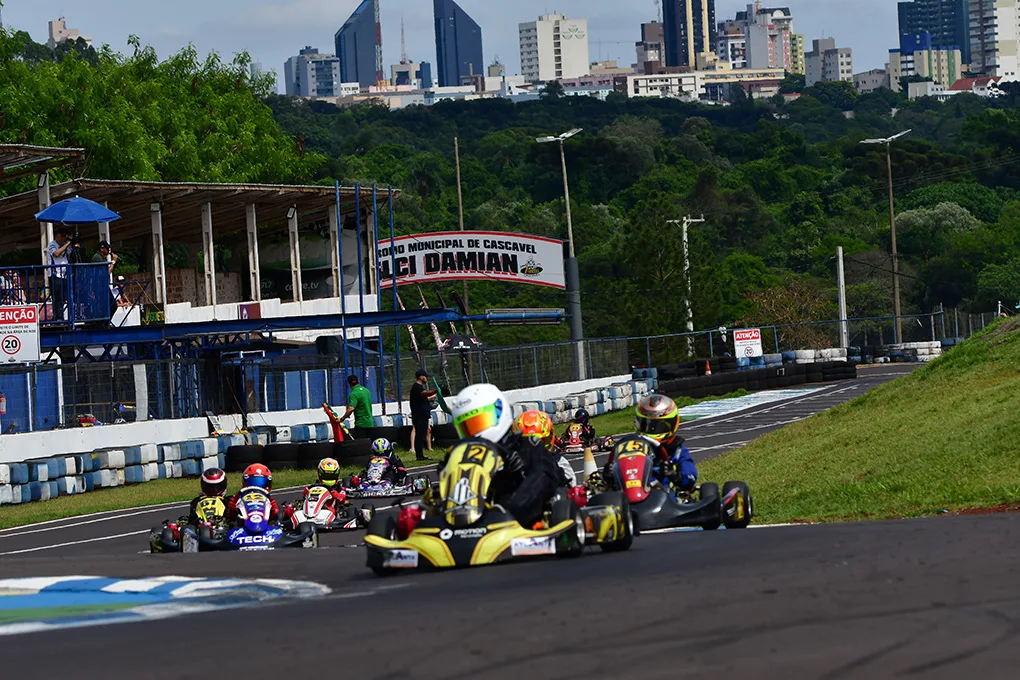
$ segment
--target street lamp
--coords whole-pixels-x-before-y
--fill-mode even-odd
[[[888,186],[889,206],[889,215],[891,235],[891,244],[893,272],[895,329],[895,343],[902,343],[902,328],[898,263],[895,220],[894,195],[892,177],[891,154],[891,143],[897,139],[909,133],[910,129],[890,137],[862,140],[860,144],[885,144],[887,153]]]
[[[571,339],[578,343],[578,357],[579,379],[585,379],[585,369],[583,357],[583,347],[581,343],[583,336],[579,282],[579,274],[574,245],[567,168],[565,159],[564,142],[582,131],[580,127],[557,136],[549,136],[536,138],[536,142],[541,144],[559,142],[563,177],[567,221],[569,254],[566,269],[568,304],[570,319]]]

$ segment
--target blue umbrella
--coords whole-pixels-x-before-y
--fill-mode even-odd
[[[88,199],[75,196],[75,197],[58,202],[36,214],[35,218],[41,222],[69,224],[85,224],[99,222],[110,222],[120,219],[119,215],[111,211],[104,206]]]

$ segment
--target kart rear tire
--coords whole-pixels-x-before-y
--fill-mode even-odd
[[[561,500],[554,503],[551,508],[550,521],[553,526],[569,519],[575,523],[574,531],[569,530],[564,534],[558,537],[556,555],[564,557],[576,557],[582,554],[585,541],[585,530],[579,507],[571,500]]]
[[[160,542],[165,550],[167,546],[174,544],[173,530],[169,528],[163,528],[160,534]],[[178,544],[178,551],[180,551],[182,544]]]
[[[623,492],[605,492],[596,496],[597,501],[592,505],[612,505],[620,508],[624,517],[624,532],[622,537],[617,540],[607,544],[601,544],[600,547],[603,552],[617,552],[629,550],[633,542],[635,530],[634,518],[630,508],[629,500]]]
[[[398,528],[396,518],[389,514],[383,515],[375,515],[369,523],[366,529],[366,535],[376,536],[391,541],[396,541],[398,538]],[[392,574],[395,570],[388,568],[373,566],[372,569],[377,576],[386,576]]]
[[[753,516],[753,503],[750,490],[746,483],[738,481],[729,481],[724,484],[722,491],[723,498],[731,491],[735,489],[739,490],[742,494],[740,502],[743,504],[743,519],[736,521],[730,520],[725,513],[723,519],[727,529],[742,529],[748,526]]]
[[[718,503],[721,498],[719,488],[716,483],[706,482],[701,485],[700,490],[699,500],[703,501],[714,497]],[[722,521],[722,512],[721,505],[717,514],[718,518],[702,525],[702,528],[707,531],[713,531],[719,528]]]

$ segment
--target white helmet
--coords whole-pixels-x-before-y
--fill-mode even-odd
[[[466,387],[456,396],[451,405],[451,413],[458,435],[463,438],[479,437],[495,443],[499,441],[510,431],[513,421],[512,406],[501,391],[493,384],[477,384]]]

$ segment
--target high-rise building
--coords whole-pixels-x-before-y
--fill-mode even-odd
[[[79,30],[67,28],[65,17],[60,17],[59,19],[48,22],[49,36],[46,44],[51,50],[61,43],[69,40],[73,42],[81,38],[91,47],[92,45],[92,37],[80,35]]]
[[[335,35],[336,54],[340,61],[341,80],[345,83],[359,83],[361,87],[376,86],[385,80],[383,66],[381,32],[378,0],[363,0]]]
[[[1018,35],[1018,17],[1020,17],[1020,0],[969,0],[969,42],[970,70],[981,72],[988,76],[1003,77],[1014,79],[1020,71],[1018,52],[1020,48],[1020,35]]]
[[[890,89],[896,92],[901,91],[901,78],[916,76],[928,79],[947,88],[963,75],[963,64],[960,50],[955,47],[937,47],[933,46],[934,36],[926,33],[901,35],[900,48],[890,50],[887,68]]]
[[[460,86],[463,78],[483,74],[485,70],[481,27],[453,0],[434,0],[435,31],[437,55],[437,73],[439,87]]]
[[[803,75],[806,73],[806,49],[804,35],[795,33],[791,35],[791,67],[788,69],[791,73]]]
[[[837,48],[834,39],[828,38],[813,41],[813,50],[806,54],[806,72],[805,76],[806,86],[811,86],[820,81],[844,81],[853,82],[852,52],[851,48]]]
[[[317,49],[307,46],[297,56],[289,58],[285,64],[285,93],[289,96],[316,97],[340,97],[340,60],[333,54],[319,54]]]
[[[670,67],[687,66],[692,68],[696,66],[698,54],[712,52],[716,47],[715,31],[716,21],[715,0],[663,0],[664,22],[665,64]]]
[[[969,48],[970,30],[968,25],[969,7],[969,0],[905,0],[898,3],[898,18],[899,34],[915,35],[929,32],[931,36],[931,45],[935,48],[958,48],[966,64],[970,61]]]
[[[731,68],[780,69],[793,72],[794,52],[793,16],[789,8],[765,8],[759,0],[752,4],[747,5],[746,11],[737,12],[735,19],[720,23],[718,27],[717,53],[721,60],[729,62]]]
[[[522,74],[528,82],[547,82],[555,80],[577,78],[589,73],[589,49],[587,21],[583,19],[571,19],[563,15],[553,14],[540,16],[537,21],[519,24],[519,37]]]
[[[419,63],[408,61],[403,61],[399,64],[391,66],[391,84],[394,86],[410,86],[416,89],[431,89],[433,85],[431,69],[431,65],[428,61]]]
[[[645,65],[651,63],[662,64],[664,60],[663,44],[664,40],[664,28],[662,22],[649,22],[641,25],[641,41],[635,43],[636,59],[634,70],[639,73],[645,73]]]

